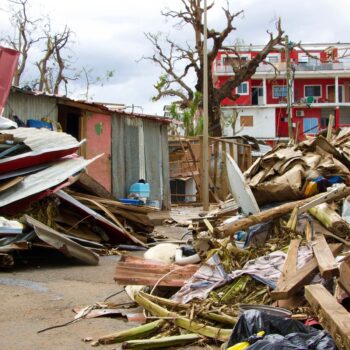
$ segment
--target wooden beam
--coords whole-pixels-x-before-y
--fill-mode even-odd
[[[339,275],[339,269],[334,257],[332,253],[323,234],[319,233],[315,233],[314,243],[312,247],[321,275],[325,278],[328,278]]]
[[[345,190],[346,190],[346,186],[344,185],[345,186],[340,186],[335,188],[328,192],[323,193],[317,196],[313,197],[312,196],[313,200],[307,203],[300,207],[298,211],[298,215],[307,211],[311,208],[319,204],[323,203],[332,199],[336,197],[340,194]]]
[[[289,298],[298,291],[311,281],[318,268],[317,260],[313,257],[312,259],[307,262],[304,266],[296,271],[296,273],[289,277],[285,284],[281,285],[277,289],[273,290],[271,294],[273,298],[277,300],[282,299],[287,299]],[[342,248],[342,244],[330,244],[330,249],[334,255],[338,254]]]
[[[240,230],[244,230],[248,228],[253,225],[264,222],[281,217],[291,212],[296,206],[301,207],[319,197],[319,195],[305,199],[291,202],[281,205],[277,207],[271,208],[256,214],[248,216],[228,224],[224,224],[218,227],[218,232],[225,236],[231,236],[235,233]],[[342,190],[337,196],[332,198],[333,200],[338,199],[345,197],[350,194],[350,187],[346,187],[343,191]],[[328,200],[328,198],[323,198],[324,202]]]
[[[297,262],[298,249],[301,241],[301,239],[293,239],[290,243],[286,259],[283,268],[281,275],[277,283],[277,289],[281,288],[282,286],[286,284],[289,278],[293,276],[296,272]]]
[[[341,305],[337,301],[326,289],[325,287],[320,284],[305,286],[305,296],[315,312],[317,313],[320,324],[331,334],[336,344],[338,349],[343,350],[350,349],[350,313]]]
[[[350,256],[348,256],[340,265],[340,269],[339,267],[340,273],[339,279],[338,281],[343,289],[350,295]]]

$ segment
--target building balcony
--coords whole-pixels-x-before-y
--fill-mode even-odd
[[[335,72],[348,72],[350,75],[350,62],[339,62],[337,63],[321,63],[317,64],[303,63],[293,64],[296,74],[301,73],[314,72],[318,72],[320,73],[328,71]],[[277,74],[286,72],[286,62],[281,62],[279,63],[274,63],[274,66],[264,63],[260,64],[256,71],[255,75],[262,75],[269,74],[267,75],[275,74],[277,69]],[[221,61],[217,61],[216,65],[214,67],[214,74],[219,75],[233,75],[234,71],[232,65],[223,65]]]

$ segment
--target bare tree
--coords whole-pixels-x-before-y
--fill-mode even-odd
[[[29,52],[33,44],[34,44],[41,40],[41,37],[36,34],[36,30],[38,25],[41,21],[41,19],[31,20],[28,16],[28,0],[8,0],[13,6],[11,11],[12,15],[10,18],[11,24],[15,31],[13,36],[8,36],[5,40],[12,48],[20,52],[19,63],[14,78],[14,85],[19,86],[21,79],[23,73],[26,67]]]
[[[167,96],[175,96],[181,99],[183,106],[188,106],[194,98],[194,91],[203,92],[203,45],[202,38],[204,30],[202,20],[203,9],[201,0],[179,0],[183,8],[176,11],[168,9],[162,12],[163,16],[177,21],[176,27],[181,28],[188,25],[192,28],[195,38],[195,47],[189,44],[181,45],[166,36],[164,43],[162,34],[145,33],[146,37],[154,47],[154,55],[142,58],[151,60],[161,67],[164,72],[159,81],[155,86],[157,93],[153,100],[157,100]],[[283,31],[279,20],[276,25],[276,34],[268,32],[269,40],[262,50],[248,62],[240,60],[239,51],[234,47],[228,47],[224,44],[228,37],[235,29],[233,22],[244,11],[231,12],[227,3],[226,8],[222,8],[225,18],[225,28],[220,31],[208,28],[208,39],[212,45],[208,54],[208,72],[209,80],[208,84],[209,100],[209,128],[212,135],[221,136],[220,111],[220,104],[223,99],[228,98],[235,101],[240,95],[233,94],[234,88],[238,87],[242,82],[250,79],[259,65],[275,47],[283,42]],[[219,87],[215,87],[211,71],[212,64],[221,48],[236,55],[238,59],[238,64],[233,65],[234,75]],[[187,81],[192,71],[196,74],[196,82],[194,88]],[[207,7],[208,11],[213,8],[214,2]]]
[[[66,76],[66,71],[69,67],[70,63],[69,58],[63,56],[63,51],[68,48],[72,34],[72,32],[69,27],[65,26],[63,31],[58,33],[53,33],[51,28],[50,21],[48,21],[45,31],[45,36],[46,44],[43,57],[36,63],[36,65],[39,71],[38,88],[41,91],[57,94],[59,93],[59,89],[62,82],[67,84],[69,80],[76,80],[76,75],[70,77]]]

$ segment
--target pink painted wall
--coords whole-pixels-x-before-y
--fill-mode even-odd
[[[86,158],[89,159],[94,157],[104,152],[104,155],[88,166],[88,173],[109,191],[111,191],[111,116],[103,114],[92,113],[87,116],[86,129],[86,137],[87,141],[86,146]]]

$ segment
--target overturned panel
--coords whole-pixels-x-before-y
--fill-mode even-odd
[[[92,265],[97,265],[99,261],[98,255],[87,248],[79,244],[64,236],[55,230],[34,219],[27,215],[25,215],[26,222],[34,228],[35,232],[40,239],[44,242],[60,251],[65,255],[69,257],[73,257],[87,264]]]

